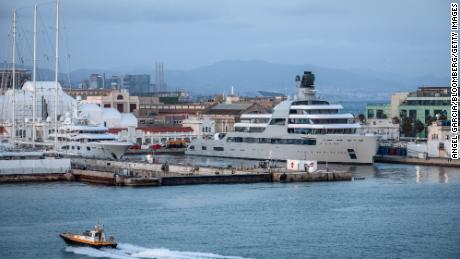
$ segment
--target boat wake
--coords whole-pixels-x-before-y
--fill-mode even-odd
[[[107,248],[97,249],[89,247],[74,247],[70,246],[65,249],[65,251],[81,255],[85,255],[89,257],[98,258],[130,259],[135,258],[141,258],[172,259],[214,259],[212,258],[221,259],[244,259],[244,257],[232,256],[227,256],[210,253],[196,252],[186,252],[170,250],[165,248],[148,248],[127,244],[119,243],[117,249]]]

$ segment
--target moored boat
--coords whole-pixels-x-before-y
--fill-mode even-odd
[[[117,243],[114,237],[110,236],[107,240],[104,232],[103,226],[97,224],[93,230],[87,230],[80,234],[76,234],[65,232],[60,234],[60,236],[67,244],[77,246],[87,246],[99,249],[104,247],[115,248],[117,247]]]

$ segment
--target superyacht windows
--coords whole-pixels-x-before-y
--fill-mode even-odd
[[[266,129],[262,127],[251,127],[249,130],[250,133],[259,133],[264,131]]]
[[[227,142],[242,143],[248,143],[269,144],[276,144],[301,145],[316,145],[316,139],[292,139],[270,138],[255,138],[247,137],[243,138],[239,137],[229,137],[228,139],[227,137]]]
[[[202,150],[207,150],[207,147],[206,146],[202,146]]]
[[[311,123],[310,119],[301,119],[293,118],[295,119],[290,118],[289,120],[288,118],[288,123],[291,124],[311,124]]]
[[[301,128],[288,128],[288,133],[293,134],[341,134],[356,134],[356,129],[354,128],[349,128],[329,129],[319,129]]]
[[[338,109],[312,109],[306,110],[298,109],[300,110],[292,109],[291,109],[289,113],[290,114],[336,114],[338,113]]]
[[[291,104],[293,105],[327,105],[331,104],[327,101],[321,100],[307,100],[303,101],[296,101]]]
[[[224,148],[222,147],[214,147],[213,150],[216,151],[224,151]]]
[[[275,118],[270,121],[270,125],[285,125],[286,119],[284,118]]]

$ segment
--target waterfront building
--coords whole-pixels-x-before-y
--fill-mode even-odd
[[[372,104],[368,104],[367,103],[365,116],[367,120],[371,119],[383,119],[392,118],[391,111],[391,105],[387,103],[374,103]]]
[[[193,131],[198,138],[212,138],[212,137],[216,132],[216,122],[207,116],[190,116],[182,121],[182,126],[185,127],[189,127],[193,129]]]
[[[86,100],[88,96],[105,96],[109,94],[112,90],[110,89],[97,89],[79,88],[63,88],[63,91],[74,98],[80,97],[82,100]]]
[[[428,133],[426,141],[411,142],[407,144],[408,155],[409,157],[428,158],[448,158],[451,156],[451,152],[450,139],[454,134],[452,134],[450,129],[451,123],[449,120],[437,120],[432,122],[428,127]]]
[[[398,118],[402,121],[403,118],[409,118],[412,124],[412,133],[410,136],[416,136],[415,122],[419,121],[424,125],[425,129],[418,134],[421,137],[427,137],[427,130],[426,126],[436,119],[437,115],[445,116],[446,119],[450,120],[451,113],[450,108],[450,87],[419,87],[415,92],[405,93],[396,93],[392,95],[390,104],[368,104],[366,108],[366,118],[371,119]]]
[[[392,119],[385,119],[381,118],[383,119],[367,119],[362,126],[361,131],[362,133],[367,134],[373,134],[379,136],[381,140],[398,140],[400,136],[399,128],[399,124],[393,123]]]
[[[428,130],[427,147],[428,156],[432,157],[449,158],[451,154],[450,138],[454,135],[451,131],[451,125],[450,121],[442,121],[438,120],[433,122],[428,126]]]
[[[173,126],[181,125],[183,120],[187,118],[191,115],[201,114],[210,104],[201,102],[194,102],[182,101],[188,94],[184,91],[178,91],[174,92],[158,92],[139,95],[139,111],[135,114],[139,118],[139,122],[142,127],[148,127],[156,125]]]
[[[409,93],[406,99],[398,104],[399,117],[404,117],[406,116],[414,120],[419,120],[424,123],[431,119],[435,119],[437,114],[442,114],[446,116],[449,121],[450,117],[450,87],[419,87],[416,92]]]
[[[118,136],[118,140],[122,141],[126,141],[142,145],[165,144],[171,140],[183,140],[188,142],[198,137],[191,127],[161,127],[155,126],[157,127],[152,127],[136,128],[132,127],[118,128],[113,128],[109,129],[109,133],[114,134]]]
[[[239,120],[241,115],[247,113],[257,114],[258,113],[266,113],[270,111],[270,110],[256,103],[218,103],[207,108],[202,114],[205,115],[211,120],[215,121],[215,132],[233,132],[235,129],[234,125]]]
[[[91,103],[99,105],[100,107],[109,108],[114,108],[122,113],[132,113],[139,109],[139,97],[135,96],[131,96],[129,92],[123,89],[124,90],[112,90],[104,91],[102,95],[98,95],[86,96],[85,100],[81,101],[84,103]]]

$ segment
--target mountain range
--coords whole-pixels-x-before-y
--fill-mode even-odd
[[[418,76],[410,76],[379,71],[348,69],[340,69],[316,66],[315,65],[279,64],[256,60],[225,60],[209,65],[187,70],[165,70],[165,80],[170,90],[181,89],[187,90],[193,96],[220,94],[229,94],[232,86],[238,94],[252,96],[257,95],[259,91],[270,91],[283,93],[287,95],[295,95],[296,89],[295,75],[301,75],[305,70],[314,72],[316,78],[315,85],[319,95],[336,101],[366,101],[371,102],[388,101],[392,93],[413,91],[419,86],[449,86],[449,78],[430,75]],[[151,74],[151,82],[155,82],[153,64],[151,68],[144,66],[122,66],[111,69],[80,69],[61,75],[61,80],[65,83],[71,82],[74,87],[81,80],[88,79],[91,73],[105,73],[107,78],[113,75],[136,74]],[[39,80],[54,80],[54,71],[46,69],[39,69],[38,74]]]

